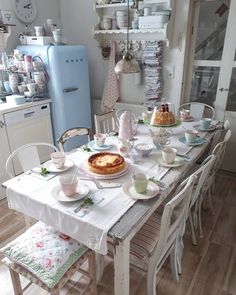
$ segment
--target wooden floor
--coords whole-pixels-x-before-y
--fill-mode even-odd
[[[198,246],[192,246],[189,234],[185,234],[185,244],[182,275],[181,275],[179,284],[172,281],[170,270],[169,261],[166,262],[157,276],[158,280],[157,289],[159,295],[231,295],[236,294],[236,178],[231,175],[220,173],[217,178],[216,192],[214,198],[215,215],[208,209],[203,210],[204,238],[200,240]],[[4,245],[8,241],[12,239],[22,232],[24,225],[24,221],[21,215],[8,209],[6,199],[0,202],[0,227],[1,231],[0,238],[0,245]],[[98,286],[99,290],[99,295],[113,295],[113,267],[112,260],[106,259],[106,268],[102,279]],[[131,286],[130,295],[146,295],[145,287],[146,283],[144,274],[132,269],[130,278]],[[1,295],[13,295],[9,274],[6,267],[0,264],[0,277]],[[70,285],[61,292],[62,295],[71,295],[78,294],[77,286]],[[33,285],[32,289],[28,289],[25,294],[32,295],[43,295],[48,293]]]

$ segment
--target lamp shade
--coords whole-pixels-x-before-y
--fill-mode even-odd
[[[120,61],[118,61],[114,69],[117,74],[123,74],[136,73],[140,72],[140,68],[139,64],[136,60],[132,55],[131,53],[127,51],[124,55]]]

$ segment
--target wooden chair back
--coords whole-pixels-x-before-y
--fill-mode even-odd
[[[113,111],[109,111],[111,112],[108,112],[100,114],[96,114],[94,115],[95,129],[95,133],[107,133],[114,132],[116,131],[116,127],[115,112]]]
[[[60,151],[64,152],[65,150],[65,146],[64,146],[67,141],[72,139],[73,138],[80,136],[87,136],[87,141],[88,143],[91,139],[91,131],[89,128],[83,127],[75,127],[67,130],[62,134],[58,140],[57,140]]]

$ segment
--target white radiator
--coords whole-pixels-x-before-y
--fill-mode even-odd
[[[114,107],[115,111],[120,110],[125,110],[130,111],[135,114],[137,118],[140,118],[143,112],[147,111],[147,107],[144,106],[139,104],[132,104],[117,102]],[[97,99],[93,99],[92,103],[93,111],[94,114],[98,114],[102,113],[101,110],[101,100]]]

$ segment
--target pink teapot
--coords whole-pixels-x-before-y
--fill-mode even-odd
[[[132,119],[132,115],[129,111],[125,111],[120,115],[119,122],[119,136],[117,136],[121,139],[127,140],[131,140],[133,137],[133,128]]]

